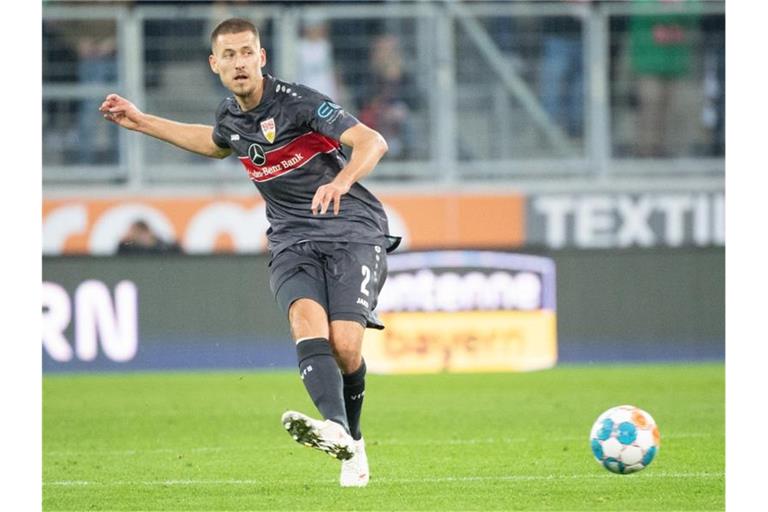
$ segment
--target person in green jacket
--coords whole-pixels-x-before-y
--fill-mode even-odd
[[[671,142],[667,117],[674,110],[672,104],[681,82],[691,71],[693,38],[699,20],[693,10],[697,0],[635,0],[635,13],[630,20],[630,52],[632,69],[636,75],[638,98],[637,127],[635,156],[646,157],[664,157],[674,153],[672,144],[680,144],[680,140]],[[670,4],[679,4],[673,9],[666,8],[664,14],[648,12],[657,5],[663,7]]]

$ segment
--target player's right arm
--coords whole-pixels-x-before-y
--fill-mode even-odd
[[[124,128],[146,134],[191,152],[214,158],[223,158],[231,154],[231,149],[218,146],[213,140],[213,127],[208,125],[181,123],[142,112],[131,102],[116,94],[109,94],[99,109],[103,114],[105,118]]]

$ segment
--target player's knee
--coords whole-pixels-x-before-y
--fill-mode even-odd
[[[328,339],[329,333],[327,315],[323,307],[312,299],[297,299],[290,307],[288,315],[291,330],[294,340],[305,338],[314,338],[319,337]]]
[[[331,340],[334,353],[340,368],[343,373],[350,373],[355,371],[361,364],[361,346],[356,340],[350,339],[345,339],[336,337]]]
[[[362,360],[361,355],[362,343],[364,332],[364,328],[359,322],[344,320],[332,320],[330,329],[331,335],[330,340],[338,363],[343,373],[350,373],[355,371],[360,365]]]
[[[359,349],[354,349],[350,347],[343,347],[339,349],[334,346],[336,358],[342,373],[347,374],[351,373],[358,369],[362,361],[361,353]]]

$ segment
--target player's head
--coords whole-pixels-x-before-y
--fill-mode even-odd
[[[259,31],[251,21],[240,18],[230,18],[218,24],[211,34],[212,53],[209,57],[209,61],[212,71],[218,74],[224,86],[238,96],[247,97],[261,86],[262,76],[261,68],[266,64],[266,51],[260,47]]]

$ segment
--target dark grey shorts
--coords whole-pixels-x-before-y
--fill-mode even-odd
[[[362,326],[378,329],[384,328],[374,313],[378,297],[387,275],[386,252],[381,246],[348,242],[325,242],[305,241],[285,249],[270,260],[270,286],[278,304],[286,315],[292,303],[299,298],[309,298],[316,301],[324,307],[330,320],[350,320],[359,322]]]

